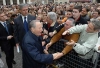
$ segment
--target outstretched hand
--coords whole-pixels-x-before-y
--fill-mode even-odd
[[[44,53],[47,54],[49,54],[49,52],[45,49],[44,48]]]
[[[49,43],[47,44],[45,49],[48,50],[48,49],[51,45],[51,43]]]
[[[62,35],[70,34],[69,33],[69,31],[67,30],[63,32]]]
[[[53,54],[53,59],[55,60],[61,58],[63,55],[63,53],[59,52]]]
[[[71,40],[72,41],[65,43],[68,45],[75,45],[75,41]]]

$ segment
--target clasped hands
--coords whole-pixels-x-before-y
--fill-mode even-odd
[[[55,60],[60,58],[64,55],[63,54],[62,52],[57,52],[52,54],[53,56],[53,60]],[[47,54],[49,54],[47,50],[45,49],[44,48],[44,53]]]
[[[64,55],[62,52],[57,52],[52,54],[53,56],[53,60],[54,60],[58,59]],[[46,45],[46,49],[44,49],[44,53],[47,54],[49,54],[48,50],[47,52],[48,49],[51,45],[51,43],[49,43]]]

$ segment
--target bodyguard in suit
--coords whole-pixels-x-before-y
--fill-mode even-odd
[[[43,30],[42,28],[43,28],[42,22],[41,24],[40,21],[36,20],[33,20],[29,25],[30,31],[27,32],[23,39],[22,45],[23,59],[23,68],[46,68],[46,64],[49,64],[53,62],[53,60],[60,58],[63,54],[64,53],[57,52],[59,53],[50,54],[46,54],[43,52],[44,50],[42,46],[42,43],[41,34]]]
[[[6,22],[6,17],[4,13],[1,11],[0,12],[0,41],[1,45],[0,43],[2,49],[4,50],[6,57],[6,61],[8,68],[13,68],[12,65],[14,57],[14,40],[13,33],[13,29],[11,25],[7,20]]]
[[[22,40],[27,31],[29,30],[28,25],[31,21],[35,19],[35,17],[31,15],[28,14],[28,5],[26,4],[21,4],[20,6],[19,4],[20,15],[16,18],[14,20],[14,26],[15,24],[14,28],[14,32],[16,45],[19,45],[19,42],[21,46]]]

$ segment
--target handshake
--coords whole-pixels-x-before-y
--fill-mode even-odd
[[[51,55],[53,55],[53,60],[55,60],[61,58],[64,54],[62,52],[58,52]]]

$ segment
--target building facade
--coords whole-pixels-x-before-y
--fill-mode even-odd
[[[31,3],[36,3],[47,4],[48,2],[48,0],[31,0]]]
[[[31,0],[0,0],[0,5],[11,5],[15,4],[16,6],[16,4],[25,3],[31,3]]]
[[[54,0],[54,3],[65,3],[65,2],[69,3],[69,0]]]
[[[95,3],[96,2],[100,2],[100,0],[0,0],[0,5],[11,5],[16,4],[14,5],[18,4],[25,3],[31,4],[29,3],[38,3],[47,4],[51,2],[54,3],[63,3],[68,2],[66,3],[73,2],[91,2]]]

